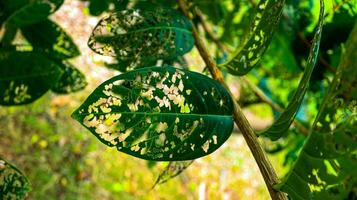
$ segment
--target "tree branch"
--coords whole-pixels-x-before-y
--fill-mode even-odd
[[[261,172],[269,192],[272,199],[287,200],[285,193],[276,190],[272,187],[279,182],[277,175],[273,167],[260,144],[259,145],[258,139],[254,131],[245,117],[240,107],[235,100],[234,102],[233,100],[234,108],[233,114],[235,122],[242,133],[254,157]],[[194,24],[192,28],[192,33],[195,39],[196,46],[200,54],[208,68],[213,78],[219,82],[230,92],[229,88],[225,82],[221,72],[212,58],[209,53],[200,37],[198,32]],[[184,15],[190,18],[189,14],[188,9],[184,0],[178,0],[179,6]]]

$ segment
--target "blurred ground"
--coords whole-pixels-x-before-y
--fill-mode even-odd
[[[83,91],[73,94],[60,96],[49,93],[33,104],[26,106],[6,108],[8,107],[0,107],[0,154],[24,171],[32,185],[32,190],[29,195],[28,199],[63,199],[67,200],[94,199],[121,199],[198,199],[202,200],[255,199],[268,199],[269,197],[262,178],[250,152],[243,139],[239,134],[234,134],[223,147],[212,154],[196,161],[180,176],[150,191],[151,187],[160,171],[167,163],[152,164],[142,160],[128,156],[104,145],[91,134],[69,117],[71,113],[86,97],[96,86],[117,73],[100,66],[105,61],[110,59],[92,53],[87,46],[87,40],[98,19],[89,16],[85,6],[81,1],[67,0],[61,8],[52,18],[56,21],[72,36],[82,53],[80,57],[73,59],[72,63],[87,75],[88,87]],[[196,51],[190,59],[195,61],[190,64],[201,65]],[[260,130],[271,122],[260,121]],[[249,111],[247,115],[253,115]],[[258,120],[252,116],[252,120]]]

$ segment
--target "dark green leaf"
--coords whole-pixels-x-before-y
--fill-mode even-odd
[[[27,179],[22,173],[22,172],[12,165],[4,160],[0,157],[0,199],[7,200],[19,200],[24,199],[27,193],[30,189],[29,183]]]
[[[24,6],[17,10],[9,16],[5,22],[6,23],[11,26],[20,27],[21,27],[29,25],[45,20],[49,15],[53,13],[63,4],[63,0],[34,0],[36,1],[32,1]]]
[[[117,57],[121,60],[129,60],[131,61],[139,59],[144,60],[170,59],[184,54],[191,50],[194,44],[194,40],[191,33],[191,25],[188,19],[179,13],[173,10],[160,8],[153,10],[150,9],[144,10],[137,9],[133,10],[126,10],[115,13],[101,20],[95,28],[88,42],[89,47],[97,53],[104,55]]]
[[[357,148],[357,69],[355,66],[357,54],[357,24],[350,36],[346,44],[346,49],[343,55],[335,76],[324,99],[314,123],[312,132],[306,142],[294,166],[286,178],[287,179],[276,187],[288,193],[291,198],[304,200],[307,199],[327,199],[331,200],[354,199],[357,195],[357,158],[356,156]]]
[[[159,175],[153,187],[152,187],[153,189],[156,185],[164,183],[180,174],[191,165],[194,161],[195,160],[189,160],[187,161],[171,161],[167,166]]]
[[[74,57],[80,55],[79,50],[72,40],[72,38],[58,25],[54,22],[50,20],[46,20],[41,22],[24,27],[21,29],[24,37],[31,43],[35,50],[38,49],[45,52],[50,56],[59,59],[65,59]]]
[[[91,15],[98,16],[104,12],[104,11],[108,10],[109,6],[109,4],[108,0],[90,0],[89,6],[89,10]]]
[[[191,160],[210,154],[222,145],[229,137],[233,128],[232,112],[233,108],[232,99],[226,90],[217,82],[201,74],[171,67],[154,67],[135,70],[115,77],[105,82],[97,88],[79,108],[71,115],[89,130],[106,145],[116,147],[120,151],[144,159],[162,161]]]
[[[0,51],[0,105],[18,105],[30,103],[32,102],[41,96],[53,86],[58,80],[62,72],[59,66],[54,62],[43,55],[33,52],[2,51]]]
[[[236,75],[244,75],[248,73],[259,61],[262,56],[270,43],[277,24],[279,21],[281,15],[285,0],[261,0],[257,6],[256,10],[256,14],[252,24],[250,34],[244,44],[238,48],[231,58],[226,62],[219,65],[219,66],[227,68],[230,73]]]
[[[87,84],[86,79],[84,74],[83,74],[71,64],[68,62],[64,62],[59,66],[61,66],[64,72],[59,80],[51,89],[53,91],[60,94],[66,94],[74,92],[81,90],[85,88]]]
[[[324,18],[324,6],[323,1],[321,4],[319,21],[312,45],[307,62],[307,66],[304,71],[304,73],[300,81],[297,89],[293,97],[290,101],[287,107],[281,114],[271,127],[261,133],[261,134],[270,138],[273,140],[276,140],[283,136],[288,130],[293,121],[302,102],[306,92],[308,88],[309,82],[317,60],[318,58],[319,49]]]

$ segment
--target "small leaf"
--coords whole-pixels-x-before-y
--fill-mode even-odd
[[[71,64],[68,62],[64,62],[60,65],[64,72],[57,83],[51,88],[51,90],[59,94],[66,94],[74,92],[76,92],[85,88],[87,84],[86,79],[84,74],[83,74]]]
[[[136,59],[147,60],[168,59],[183,55],[193,48],[194,42],[191,31],[192,26],[187,18],[179,13],[170,9],[157,8],[154,10],[142,10],[138,9],[132,10],[126,10],[112,14],[102,19],[95,28],[88,42],[89,47],[98,54],[117,57],[121,60],[138,60]]]
[[[36,1],[32,1],[13,13],[6,19],[5,23],[6,23],[11,26],[20,27],[26,26],[29,25],[45,20],[49,15],[53,13],[63,4],[63,0],[34,0]]]
[[[320,15],[318,25],[314,37],[307,62],[307,65],[305,69],[302,77],[300,81],[297,89],[294,95],[290,101],[287,107],[281,114],[271,127],[261,133],[261,135],[267,136],[273,140],[277,140],[285,134],[288,130],[293,121],[302,102],[309,85],[310,79],[314,69],[318,56],[320,43],[323,24],[324,18],[324,5],[322,2],[320,10]]]
[[[12,165],[4,160],[0,157],[0,199],[8,200],[19,200],[24,199],[27,193],[30,189],[29,183],[27,179],[22,173],[22,172]]]
[[[58,80],[62,72],[59,66],[54,62],[43,55],[33,52],[4,51],[0,51],[0,105],[18,105],[30,103],[34,101],[40,97],[54,85]]]
[[[180,174],[191,165],[194,161],[195,160],[189,160],[187,161],[170,161],[166,168],[161,172],[152,188],[153,188],[157,185],[162,184],[179,175]]]
[[[277,25],[280,19],[282,12],[285,0],[261,0],[257,6],[256,10],[256,14],[252,24],[250,34],[245,42],[244,41],[243,47],[238,48],[232,57],[226,62],[218,65],[221,67],[224,67],[228,69],[229,73],[241,76],[246,74],[257,64],[269,45]]]
[[[115,146],[118,150],[136,157],[148,160],[165,161],[192,160],[210,154],[222,145],[229,137],[233,128],[233,120],[232,116],[233,104],[230,95],[219,83],[201,74],[171,67],[153,67],[135,70],[112,78],[100,85],[72,115],[78,121],[94,134],[100,141],[109,146]]]
[[[59,59],[65,59],[74,57],[80,55],[79,49],[74,43],[71,37],[58,25],[54,22],[50,20],[46,20],[41,22],[24,27],[21,29],[23,35],[31,44],[34,48],[34,50],[38,50],[43,51],[52,57]]]
[[[356,159],[357,145],[357,69],[355,66],[357,54],[357,26],[356,24],[346,43],[346,49],[342,55],[341,60],[336,72],[335,76],[323,101],[313,125],[312,131],[309,136],[302,149],[298,158],[293,167],[283,182],[275,187],[281,190],[287,192],[292,199],[327,199],[331,200],[350,199],[354,199],[357,195],[356,187],[357,183],[357,161]]]

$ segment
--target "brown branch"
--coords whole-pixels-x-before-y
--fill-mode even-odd
[[[265,93],[259,89],[261,88],[259,88],[253,84],[247,79],[243,77],[240,79],[242,80],[248,85],[258,98],[269,105],[276,111],[280,112],[280,113],[284,111],[284,109],[274,102],[268,97],[264,94]],[[203,15],[197,8],[195,14],[196,15],[205,31],[207,34],[212,40],[222,51],[226,52],[230,52],[222,42],[217,38],[215,36],[210,30],[205,20],[204,19]],[[307,136],[309,132],[307,128],[294,118],[294,122],[293,120],[294,125],[303,135]]]
[[[254,131],[249,123],[245,117],[240,107],[235,100],[233,102],[234,106],[233,117],[234,115],[234,120],[240,130],[252,153],[263,177],[269,192],[272,199],[282,199],[287,200],[286,194],[280,191],[274,190],[273,186],[279,182],[277,175],[272,165],[266,155],[261,145],[259,144],[258,139]],[[216,64],[213,60],[199,35],[199,34],[194,24],[192,28],[192,33],[195,39],[196,46],[200,54],[208,68],[213,78],[219,82],[230,92],[229,88],[225,82],[221,72],[218,68]],[[178,0],[179,6],[184,15],[189,18],[189,12],[184,0]]]

